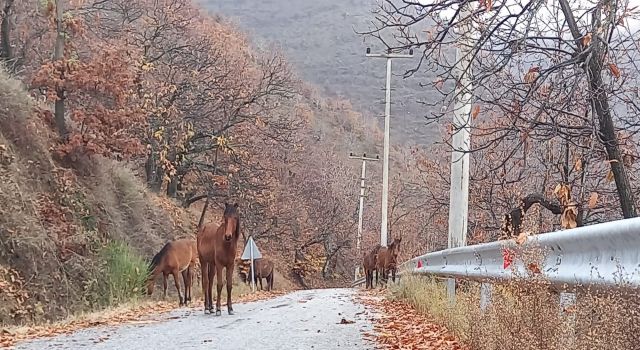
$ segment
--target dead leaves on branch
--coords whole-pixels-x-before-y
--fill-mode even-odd
[[[540,66],[532,66],[525,75],[524,78],[524,82],[528,84],[531,84],[535,82],[539,75],[540,70]]]
[[[378,349],[399,349],[452,350],[467,349],[455,339],[453,335],[445,328],[429,320],[428,316],[421,313],[408,303],[375,297],[379,292],[365,292],[367,297],[358,297],[359,302],[375,313],[381,313],[380,317],[373,318],[374,332],[363,332],[363,339],[376,343]]]
[[[554,190],[554,193],[560,202],[563,208],[563,211],[561,215],[561,227],[564,229],[571,229],[577,227],[578,206],[577,203],[571,200],[571,189],[568,184],[558,184]]]

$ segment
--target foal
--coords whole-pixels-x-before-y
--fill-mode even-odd
[[[222,269],[226,268],[227,307],[229,315],[234,315],[231,298],[232,290],[232,279],[236,257],[237,245],[240,235],[240,220],[237,208],[238,204],[231,205],[225,202],[225,209],[221,225],[209,224],[204,225],[197,234],[197,247],[202,273],[202,285],[204,297],[204,306],[205,312],[213,313],[212,292],[213,278],[217,273],[217,289],[216,312],[217,317],[222,314],[220,310],[221,304],[220,299],[223,285],[222,274]]]
[[[179,298],[179,305],[181,306],[191,301],[191,295],[192,277],[196,263],[196,241],[192,239],[180,239],[167,243],[153,258],[149,267],[149,277],[147,281],[147,294],[150,295],[153,293],[156,277],[162,272],[163,276],[164,296],[166,299],[167,289],[167,276],[172,273]],[[183,298],[180,292],[180,286],[178,277],[181,272],[185,290]]]

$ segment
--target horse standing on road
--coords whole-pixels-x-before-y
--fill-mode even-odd
[[[363,260],[363,268],[365,276],[366,288],[373,288],[373,272],[376,271],[376,279],[377,281],[377,270],[376,270],[377,254],[381,247],[382,246],[378,244],[368,253],[364,255]]]
[[[273,290],[274,276],[274,263],[267,258],[254,259],[254,263],[256,271],[254,276],[256,285],[260,282],[260,290],[264,290],[262,282],[262,279],[266,279],[267,285],[267,291]],[[244,260],[240,260],[238,263],[239,270],[238,272],[243,282],[248,284],[252,281],[250,280],[251,274],[251,265],[250,261]]]
[[[186,305],[191,299],[191,295],[192,279],[195,268],[197,256],[196,241],[192,239],[179,239],[168,243],[153,257],[149,267],[149,277],[147,281],[147,294],[152,295],[155,284],[155,280],[161,272],[163,275],[164,298],[166,298],[167,292],[167,279],[169,274],[173,275],[176,288],[178,292],[180,306]],[[184,299],[180,292],[179,275],[182,274],[185,291],[184,290]]]
[[[202,272],[202,284],[204,300],[204,309],[205,313],[213,313],[212,296],[213,277],[217,274],[217,289],[216,312],[217,316],[221,315],[221,295],[223,284],[222,269],[226,268],[227,305],[228,315],[234,315],[231,298],[232,290],[232,281],[236,256],[237,246],[240,235],[240,220],[238,210],[238,203],[232,205],[225,202],[225,210],[223,216],[222,223],[218,226],[210,223],[203,226],[198,233],[197,238],[197,249]]]
[[[264,290],[263,288],[262,279],[266,279],[267,285],[267,291],[271,291],[273,289],[274,275],[274,263],[270,260],[266,258],[262,258],[254,260],[255,270],[255,275],[254,275],[256,286],[259,280],[260,286],[260,290]],[[251,268],[249,268],[248,276],[251,276]]]
[[[377,254],[376,264],[376,284],[378,277],[377,275],[380,274],[383,280],[383,283],[386,284],[388,280],[388,275],[391,270],[394,283],[395,281],[396,270],[397,262],[397,258],[399,250],[399,246],[401,242],[401,238],[395,238],[392,243],[387,246],[389,247],[380,247],[380,248]]]

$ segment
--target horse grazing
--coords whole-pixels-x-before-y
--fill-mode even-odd
[[[363,267],[365,275],[366,288],[373,288],[373,273],[375,269],[377,275],[376,265],[377,259],[377,255],[382,245],[376,245],[370,252],[364,255],[363,260]]]
[[[399,246],[401,242],[401,238],[395,238],[391,244],[387,247],[380,247],[377,254],[376,263],[376,284],[377,282],[377,276],[379,273],[385,284],[387,283],[389,270],[393,271],[392,272],[393,281],[395,282],[395,278]]]
[[[221,304],[220,299],[223,285],[222,274],[222,269],[226,268],[227,305],[228,315],[234,315],[231,298],[232,288],[232,279],[236,257],[237,245],[240,235],[240,220],[238,210],[238,204],[231,205],[225,202],[225,210],[223,216],[222,222],[218,227],[214,224],[207,224],[202,227],[198,233],[197,238],[197,249],[202,272],[202,284],[204,299],[204,306],[205,312],[213,313],[212,296],[213,277],[217,274],[217,288],[216,315],[222,315],[220,310]]]
[[[254,263],[256,271],[254,277],[256,285],[260,282],[260,289],[264,290],[262,282],[262,279],[266,279],[267,285],[267,290],[269,291],[273,289],[274,275],[274,263],[267,258],[254,259]],[[238,263],[238,273],[240,277],[243,282],[248,284],[250,283],[251,269],[251,262],[248,260],[240,260]]]
[[[168,243],[153,257],[148,269],[149,273],[149,277],[147,281],[147,294],[152,295],[154,288],[155,280],[160,273],[163,273],[164,298],[166,298],[167,290],[167,276],[172,273],[179,298],[179,306],[185,305],[191,301],[191,296],[192,278],[197,260],[196,259],[197,254],[196,241],[192,239],[179,239]],[[182,274],[184,286],[184,300],[180,292],[179,274]]]
[[[273,290],[274,274],[274,263],[270,260],[266,258],[262,258],[254,260],[255,270],[255,274],[254,276],[256,285],[259,281],[260,285],[260,289],[263,290],[262,278],[266,279],[267,285],[267,291]],[[249,271],[247,276],[251,276],[251,269],[249,266]]]

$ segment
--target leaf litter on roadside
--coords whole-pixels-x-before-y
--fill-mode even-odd
[[[374,292],[364,292],[362,296],[357,297],[358,301],[368,309],[374,311],[376,317],[372,318],[373,326],[373,331],[363,333],[363,339],[375,343],[377,349],[399,349],[452,350],[467,350],[467,348],[457,341],[453,335],[444,327],[437,324],[429,319],[428,316],[416,310],[408,303],[386,299],[383,292],[376,291]]]
[[[99,312],[90,317],[75,319],[52,324],[36,326],[22,327],[14,331],[7,329],[0,329],[0,348],[8,348],[13,346],[18,342],[38,338],[43,338],[66,334],[82,329],[99,326],[110,326],[133,323],[138,324],[142,324],[158,322],[176,317],[163,318],[165,313],[178,309],[178,305],[173,302],[163,302],[146,303],[128,308]],[[270,299],[288,293],[285,291],[257,291],[257,292],[239,296],[234,301],[238,303],[251,302]],[[197,301],[193,301],[192,308],[198,309],[201,303]],[[95,342],[102,342],[108,339],[99,338]],[[148,319],[151,316],[160,316],[156,318]]]

